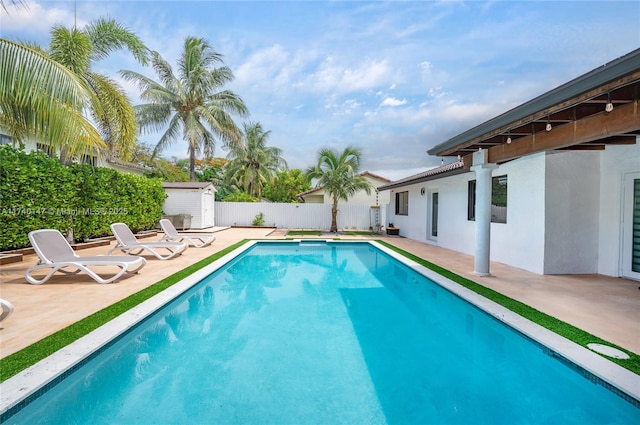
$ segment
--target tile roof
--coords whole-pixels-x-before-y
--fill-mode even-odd
[[[398,187],[407,186],[407,185],[435,179],[457,174],[464,172],[464,163],[461,161],[457,161],[452,163],[433,168],[417,174],[398,180],[392,182],[388,184],[378,187],[378,190],[386,190]]]

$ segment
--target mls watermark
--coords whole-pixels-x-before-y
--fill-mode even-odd
[[[128,214],[128,208],[117,207],[80,208],[43,208],[37,207],[33,208],[25,207],[10,207],[8,208],[0,208],[0,214],[12,216],[29,215],[62,215],[66,216],[91,215],[124,215]]]

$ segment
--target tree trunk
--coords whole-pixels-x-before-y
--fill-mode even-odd
[[[330,232],[334,232],[337,233],[337,216],[338,208],[337,201],[335,198],[333,203],[331,213],[332,211],[332,219],[331,223]]]
[[[195,182],[195,159],[196,161],[195,152],[195,146],[191,145],[189,150],[190,156],[190,182]]]

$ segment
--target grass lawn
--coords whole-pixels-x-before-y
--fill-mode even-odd
[[[321,236],[322,232],[318,230],[289,230],[287,234],[287,236]]]

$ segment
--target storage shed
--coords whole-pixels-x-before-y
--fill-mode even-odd
[[[179,229],[202,229],[214,226],[214,197],[216,190],[212,183],[208,182],[170,182],[162,184],[167,196],[164,202],[163,209],[166,218],[170,218],[175,227]]]

